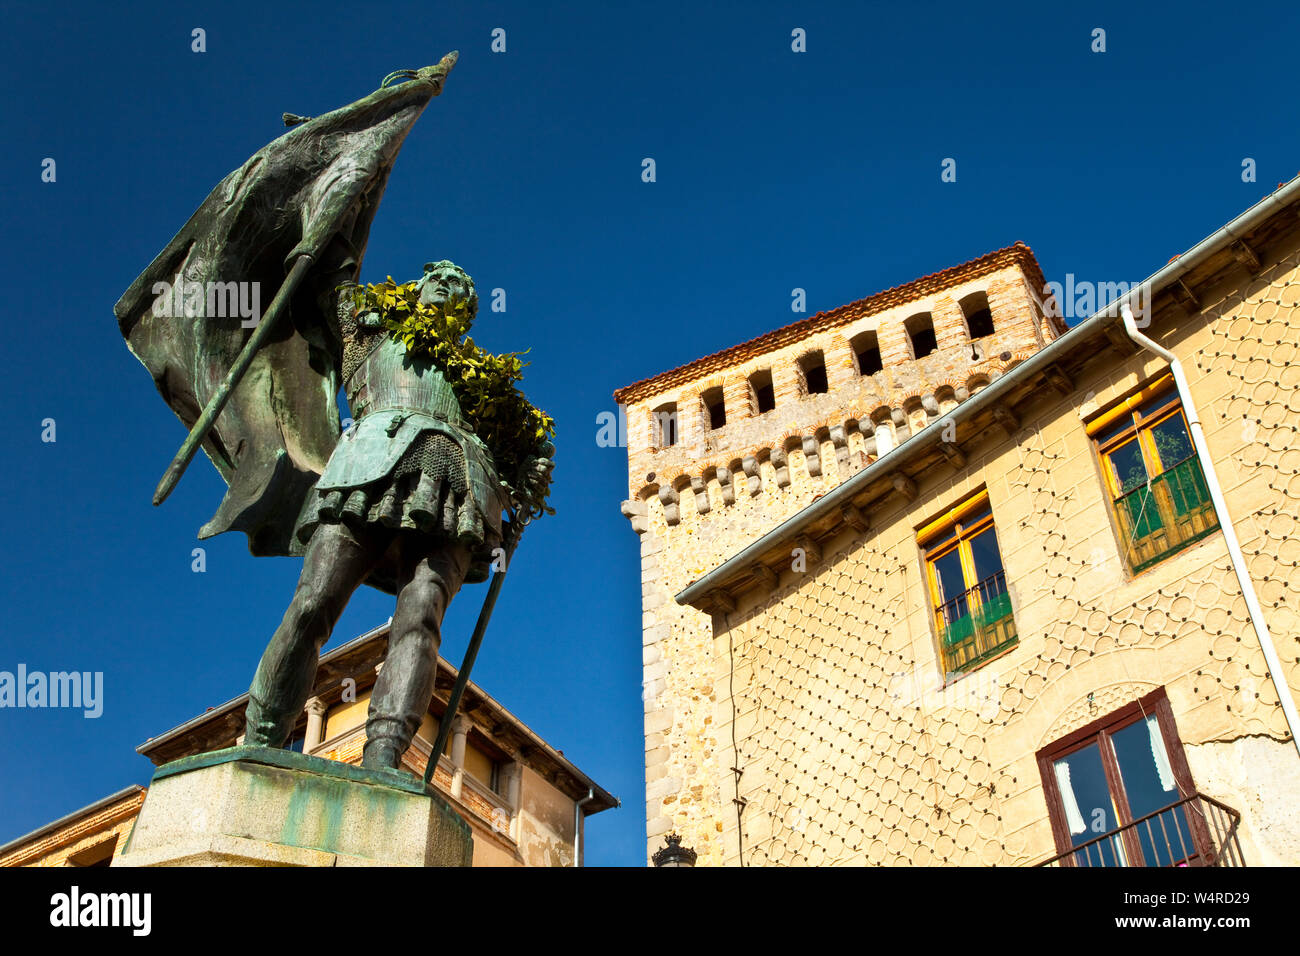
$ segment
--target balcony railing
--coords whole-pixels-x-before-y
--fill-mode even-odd
[[[1239,812],[1209,797],[1198,793],[1085,842],[1038,865],[1042,866],[1119,867],[1245,866],[1237,835],[1240,818]]]
[[[1137,573],[1214,532],[1219,527],[1210,494],[1197,458],[1193,455],[1157,476],[1119,496],[1115,501],[1115,509],[1130,568]]]
[[[1017,638],[1010,598],[1006,584],[1005,572],[997,572],[937,608],[946,671],[952,673],[969,669],[1016,642]]]

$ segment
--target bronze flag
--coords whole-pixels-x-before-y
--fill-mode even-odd
[[[371,223],[403,140],[432,97],[437,95],[456,58],[454,52],[432,67],[390,74],[378,92],[312,120],[285,115],[285,120],[301,124],[264,147],[218,184],[182,229],[121,297],[114,310],[127,345],[151,374],[164,400],[188,429],[218,389],[257,324],[258,308],[272,301],[290,265],[302,254],[317,257],[334,236],[340,238],[358,277]],[[301,554],[292,532],[306,497],[318,479],[341,432],[336,402],[342,355],[307,281],[288,300],[291,314],[279,319],[201,445],[229,487],[216,513],[200,531],[201,539],[230,530],[245,531],[253,555]]]

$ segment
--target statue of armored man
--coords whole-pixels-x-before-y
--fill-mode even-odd
[[[265,147],[219,184],[187,224],[123,296],[115,310],[123,336],[190,433],[154,497],[164,499],[200,446],[230,487],[200,538],[235,529],[246,533],[253,554],[303,555],[303,566],[292,600],[259,663],[248,694],[245,743],[284,747],[313,687],[319,652],[356,588],[365,583],[397,596],[386,657],[370,700],[363,767],[397,768],[432,700],[443,615],[463,583],[485,581],[492,566],[500,573],[526,522],[547,511],[554,423],[515,389],[522,367],[517,355],[490,356],[465,336],[478,310],[473,280],[450,260],[428,263],[418,281],[364,286],[357,283],[370,225],[402,140],[456,62],[452,53],[435,66],[391,74],[375,94],[314,119],[284,114],[293,129]],[[270,305],[255,323],[221,306],[249,282]],[[342,433],[335,398],[342,383],[353,419]]]

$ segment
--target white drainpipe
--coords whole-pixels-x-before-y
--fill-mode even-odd
[[[1180,362],[1174,354],[1138,331],[1130,303],[1126,301],[1121,305],[1120,313],[1128,337],[1138,345],[1154,353],[1167,362],[1173,375],[1183,408],[1190,426],[1193,441],[1238,582],[1242,593],[1295,747],[1300,756],[1300,719],[1294,698],[1288,685],[1252,581],[1248,574],[1244,557],[1219,482],[1187,380]]]
[[[582,821],[581,809],[584,804],[594,799],[594,789],[589,788],[588,795],[575,803],[574,867],[581,866],[581,836],[583,828]]]

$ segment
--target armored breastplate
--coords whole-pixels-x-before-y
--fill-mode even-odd
[[[451,386],[438,368],[428,359],[410,355],[401,342],[386,336],[383,342],[372,350],[346,381],[347,396],[354,418],[358,420],[372,413],[390,409],[421,412],[465,428],[460,407]]]

